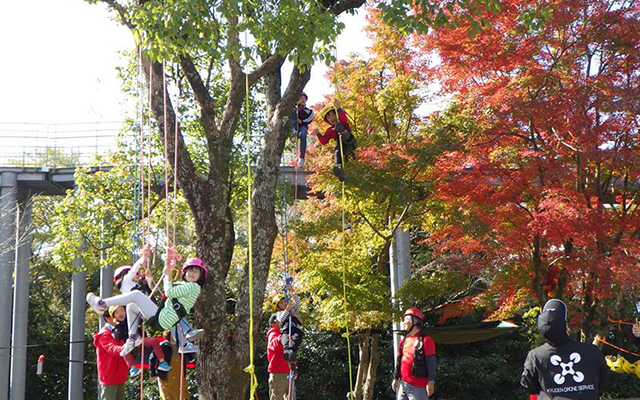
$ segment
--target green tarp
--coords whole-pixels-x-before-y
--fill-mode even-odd
[[[509,333],[520,327],[510,322],[502,321],[493,321],[491,322],[486,322],[463,325],[427,328],[422,329],[424,333],[432,338],[436,344],[457,344],[470,343],[489,339]]]

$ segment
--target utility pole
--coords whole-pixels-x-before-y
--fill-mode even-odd
[[[10,400],[25,400],[25,394],[27,359],[28,320],[29,290],[29,269],[31,257],[32,228],[31,230],[32,203],[31,190],[21,187],[19,195],[19,201],[17,211],[17,221],[18,227],[15,238],[15,277],[13,307],[12,356],[11,363]]]
[[[15,262],[15,250],[14,246],[16,225],[16,215],[18,188],[17,176],[16,172],[3,172],[0,176],[0,400],[8,400],[9,396],[10,360],[11,353],[10,348],[12,305],[12,292],[13,270]]]
[[[397,307],[395,298],[398,291],[401,287],[406,279],[410,278],[411,274],[411,264],[410,241],[409,233],[400,227],[398,227],[394,235],[394,240],[390,247],[390,267],[391,293],[394,304]],[[401,324],[397,321],[393,321],[394,358],[394,365],[397,360],[400,337],[401,336],[399,332],[402,328]]]

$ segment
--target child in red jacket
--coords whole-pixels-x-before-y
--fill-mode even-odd
[[[128,373],[129,369],[124,359],[120,355],[124,341],[115,339],[112,334],[114,327],[114,319],[107,310],[103,314],[103,318],[106,324],[100,331],[94,334],[94,339],[93,343],[96,348],[98,375],[99,382],[102,387],[102,393],[101,400],[125,400],[125,384],[128,378]]]
[[[269,379],[270,400],[288,400],[288,377],[290,370],[288,362],[284,360],[284,347],[282,343],[281,325],[276,314],[273,314],[269,319],[270,328],[267,334],[267,352]]]
[[[336,146],[334,150],[334,160],[335,164],[333,168],[333,173],[337,176],[340,181],[344,181],[345,177],[343,166],[343,162],[346,162],[350,156],[355,159],[355,150],[357,147],[357,142],[353,134],[345,111],[341,109],[338,101],[335,99],[333,105],[325,107],[321,112],[322,119],[330,125],[322,136],[317,128],[314,131],[321,144],[328,144],[331,139],[336,140]]]

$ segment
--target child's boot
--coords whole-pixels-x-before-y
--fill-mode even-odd
[[[135,378],[137,376],[141,373],[141,369],[136,367],[132,367],[129,369],[129,373],[128,376],[131,380],[131,378]]]
[[[97,312],[99,313],[103,313],[107,308],[106,304],[105,303],[100,297],[95,295],[95,294],[90,292],[86,296],[86,300],[89,305]]]
[[[158,370],[167,372],[172,370],[172,367],[165,361],[160,362],[157,367]]]
[[[345,180],[345,176],[344,171],[341,164],[336,164],[333,168],[332,172],[341,182]]]
[[[191,353],[195,353],[199,350],[198,346],[188,341],[185,341],[184,346],[180,346],[178,350],[182,355],[182,353],[186,354]]]
[[[200,339],[204,334],[204,330],[202,329],[192,329],[187,332],[186,331],[185,338],[189,341],[194,341]]]

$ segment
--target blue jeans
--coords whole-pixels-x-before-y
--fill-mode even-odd
[[[185,334],[194,328],[189,324],[189,323],[186,318],[182,318],[179,322],[180,329],[178,329],[178,326],[174,326],[171,330],[171,333],[178,343],[179,344],[180,343],[182,339],[182,335],[187,335]]]
[[[308,125],[299,125],[298,128],[298,135],[300,151],[299,156],[301,159],[305,159],[307,143],[307,141]]]

